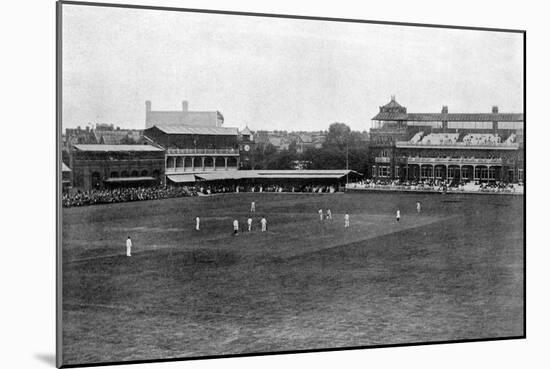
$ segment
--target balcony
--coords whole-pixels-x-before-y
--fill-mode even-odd
[[[375,157],[375,163],[390,163],[390,157]]]
[[[216,149],[209,149],[191,148],[189,149],[167,149],[166,152],[167,155],[228,155],[239,156],[239,150],[234,148]]]
[[[440,149],[444,148],[455,149],[479,149],[516,150],[520,147],[518,143],[487,143],[482,145],[478,145],[465,142],[458,142],[441,144],[433,143],[427,143],[403,141],[396,141],[396,148],[433,148]]]
[[[446,157],[438,158],[416,157],[407,157],[407,164],[429,164],[452,165],[503,165],[504,162],[502,158],[463,158],[465,157],[457,158]]]
[[[204,169],[200,166],[193,167],[175,167],[177,168],[170,167],[165,170],[166,174],[175,174],[188,173],[209,172],[232,171],[238,170],[238,166],[228,166],[227,168],[224,166],[213,168],[215,167],[209,166],[205,166]]]

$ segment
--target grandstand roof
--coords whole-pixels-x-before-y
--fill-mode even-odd
[[[62,172],[71,172],[71,170],[66,164],[62,162]]]
[[[429,122],[433,121],[464,122],[470,121],[475,122],[487,121],[491,122],[495,121],[500,122],[519,122],[524,120],[524,115],[520,113],[438,113],[411,113],[389,112],[381,112],[371,119],[385,121],[383,120],[423,121]]]
[[[177,183],[192,182],[196,180],[226,180],[249,179],[259,179],[261,178],[274,179],[335,179],[342,178],[349,174],[362,175],[352,170],[232,170],[228,171],[198,172],[196,173],[167,175],[170,180]]]
[[[223,127],[203,126],[174,125],[165,125],[161,124],[159,125],[155,125],[156,128],[167,134],[186,134],[209,135],[223,135],[234,136],[238,135],[238,128]]]
[[[79,144],[74,146],[74,148],[80,151],[97,152],[130,152],[134,151],[145,152],[153,152],[164,151],[163,149],[150,145],[117,145],[95,144]]]

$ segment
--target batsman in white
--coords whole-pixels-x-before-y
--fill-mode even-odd
[[[132,242],[130,237],[129,235],[126,241],[126,256],[130,257],[131,255]]]

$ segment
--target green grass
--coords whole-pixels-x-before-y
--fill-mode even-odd
[[[322,195],[314,194],[241,194],[194,198],[185,198],[63,209],[63,363],[67,364],[243,353],[516,336],[523,334],[523,197],[510,196],[363,193]],[[256,202],[253,233],[232,237],[232,221],[236,216],[243,230],[252,199]],[[317,210],[329,208],[333,211],[333,221],[319,222]],[[125,257],[125,239],[130,234],[134,245],[132,258]],[[269,233],[259,233],[259,218],[267,216]],[[350,212],[351,228],[344,229],[343,213]],[[201,232],[193,231],[195,215],[201,216]],[[416,215],[415,202],[422,201],[423,212]],[[395,222],[395,211],[401,209],[402,221]]]

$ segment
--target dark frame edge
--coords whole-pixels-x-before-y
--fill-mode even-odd
[[[256,352],[239,354],[217,355],[193,357],[180,357],[160,359],[150,359],[142,360],[122,361],[104,362],[81,364],[73,364],[63,365],[59,368],[75,368],[120,365],[145,364],[172,362],[180,362],[200,360],[255,357],[279,355],[319,353],[371,349],[378,349],[400,347],[430,346],[435,345],[465,343],[474,343],[487,342],[504,341],[526,339],[525,335],[516,336],[489,338],[484,338],[444,341],[405,343],[381,345],[323,348],[303,350],[293,350],[269,352]]]
[[[61,189],[62,173],[62,104],[62,5],[62,1],[58,0],[56,3],[56,28],[55,33],[56,57],[56,67],[55,74],[56,82],[55,86],[56,100],[56,106],[55,110],[56,120],[56,186],[55,184],[56,192],[55,198],[56,204],[56,251],[55,255],[56,261],[56,336],[55,357],[56,367],[61,367],[63,363],[62,356],[63,339],[62,310],[62,233],[61,229],[62,225]]]
[[[523,136],[524,148],[523,146],[524,154],[524,174],[523,183],[524,187],[523,204],[523,283],[523,335],[527,337],[527,286],[526,282],[527,274],[526,272],[527,268],[526,262],[527,236],[526,232],[527,220],[527,176],[527,127],[527,74],[527,33],[526,29],[523,33],[523,94],[524,128]]]
[[[315,16],[294,15],[290,14],[262,13],[239,11],[218,10],[191,8],[185,8],[162,6],[144,5],[140,5],[120,3],[109,3],[67,0],[58,0],[61,4],[99,7],[122,8],[169,11],[196,13],[204,13],[224,15],[249,16],[260,17],[294,19],[306,20],[327,21],[353,23],[363,23],[394,26],[408,26],[437,28],[467,30],[513,33],[524,33],[526,30],[468,26],[449,25],[443,24],[417,23],[393,21],[367,20],[348,18],[339,18]]]

